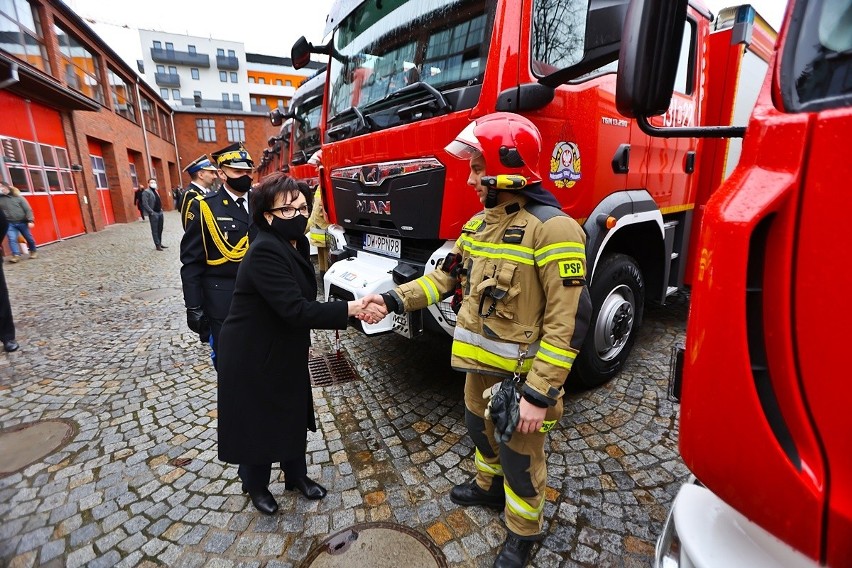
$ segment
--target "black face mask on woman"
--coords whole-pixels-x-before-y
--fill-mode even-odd
[[[304,215],[298,214],[293,219],[283,219],[274,215],[271,224],[271,229],[285,239],[291,241],[295,240],[304,235],[307,228],[308,219]]]
[[[251,189],[252,181],[252,177],[248,175],[244,175],[235,178],[227,177],[227,185],[232,189],[238,192],[246,192]]]

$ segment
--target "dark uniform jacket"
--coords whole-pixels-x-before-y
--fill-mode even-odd
[[[189,208],[192,201],[198,196],[206,196],[213,192],[206,190],[192,182],[185,188],[181,190],[180,212],[182,225],[185,230],[188,221],[187,217],[189,212]]]
[[[257,232],[247,213],[223,188],[213,194],[191,200],[188,213],[189,220],[181,244],[181,277],[186,308],[201,306],[209,319],[215,342],[221,324],[227,316],[239,264],[248,249],[249,240]]]
[[[258,464],[279,462],[304,456],[307,429],[316,430],[308,366],[311,329],[345,329],[348,319],[346,302],[318,302],[315,271],[309,260],[309,246],[306,237],[300,237],[299,250],[271,231],[260,231],[240,266],[230,312],[221,330],[218,354],[218,458],[229,463]]]

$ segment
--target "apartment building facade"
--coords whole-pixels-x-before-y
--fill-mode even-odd
[[[158,178],[162,201],[167,208],[172,205],[166,189],[178,183],[179,175],[171,108],[77,15],[60,0],[12,0],[0,3],[0,81],[0,176],[20,189],[34,211],[37,221],[33,232],[37,242],[46,243],[101,229],[111,223],[133,221],[139,216],[133,201],[134,191],[150,177]]]
[[[305,68],[297,70],[293,66],[290,57],[280,57],[250,53],[246,53],[250,102],[252,111],[267,113],[276,108],[282,108],[285,112],[289,110],[290,102],[297,88],[320,68],[325,68],[325,65],[312,61]]]

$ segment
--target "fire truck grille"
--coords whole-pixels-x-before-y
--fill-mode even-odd
[[[308,364],[312,386],[332,386],[353,381],[358,379],[358,375],[347,358],[343,354],[331,353],[310,357]]]

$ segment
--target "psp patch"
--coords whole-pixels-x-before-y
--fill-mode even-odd
[[[469,232],[473,233],[477,232],[481,229],[484,224],[484,219],[471,219],[463,226],[462,231],[465,232]]]
[[[581,286],[585,284],[585,270],[584,263],[580,260],[574,259],[572,260],[564,260],[558,262],[559,274],[563,281],[563,286]]]

